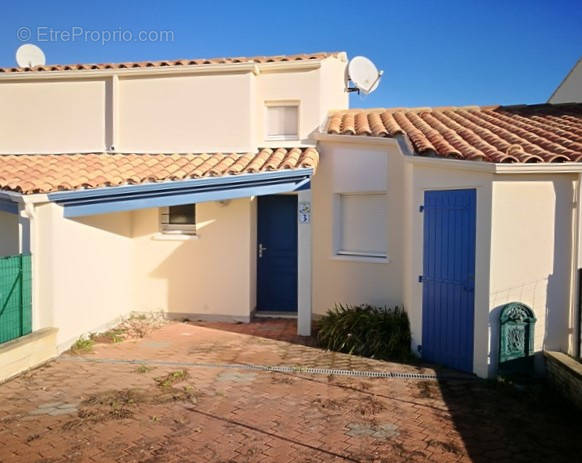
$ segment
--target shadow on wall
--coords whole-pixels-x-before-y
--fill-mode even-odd
[[[221,281],[221,275],[217,274],[213,268],[204,264],[205,259],[200,252],[200,247],[205,244],[196,239],[180,243],[171,251],[162,255],[157,253],[152,262],[160,262],[152,268],[145,268],[146,262],[141,268],[146,274],[140,284],[144,287],[145,294],[149,294],[142,302],[156,305],[151,309],[161,309],[170,314],[202,313],[211,311],[211,307],[205,302],[204,293]],[[174,243],[152,241],[149,245],[164,248]]]
[[[572,199],[574,195],[573,183],[559,182],[554,182],[556,204],[554,222],[554,251],[553,272],[548,278],[545,320],[546,318],[543,346],[543,350],[559,350],[567,353],[573,331],[570,325],[570,274],[572,266],[572,260],[577,258],[570,252],[573,248],[572,223]]]
[[[131,226],[131,212],[116,212],[118,213],[113,213],[91,216],[79,217],[71,219],[79,223],[114,234],[130,238],[133,237]]]
[[[569,303],[572,235],[572,211],[571,200],[573,193],[573,187],[571,183],[564,181],[554,181],[553,186],[555,194],[555,205],[553,223],[553,243],[540,243],[540,245],[552,245],[552,273],[536,281],[503,290],[507,297],[502,297],[503,303],[495,307],[489,314],[490,339],[489,354],[489,376],[494,378],[497,372],[499,355],[499,316],[504,305],[510,302],[521,302],[533,309],[537,320],[535,327],[535,369],[537,374],[544,374],[544,365],[543,350],[555,350],[568,351],[568,340],[572,335],[572,330],[569,326],[570,316],[570,301]],[[542,308],[538,300],[545,296],[545,307]]]
[[[136,269],[140,272],[137,283],[139,306],[147,310],[163,310],[175,315],[187,317],[191,314],[217,316],[230,316],[238,320],[248,321],[250,313],[249,307],[251,296],[249,288],[252,279],[249,256],[252,251],[248,228],[250,209],[244,202],[233,202],[227,205],[207,203],[197,209],[198,222],[197,227],[198,236],[186,241],[159,241],[151,238],[157,230],[150,216],[142,232],[147,228],[150,233],[137,241],[136,256]]]
[[[500,328],[499,320],[504,304],[496,307],[490,311],[489,316],[490,335],[489,358],[489,370],[488,372],[490,377],[494,377],[498,369],[499,359]]]

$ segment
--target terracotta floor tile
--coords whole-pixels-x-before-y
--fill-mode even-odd
[[[97,345],[93,353],[80,357],[63,356],[48,365],[0,385],[0,463],[27,461],[64,462],[68,461],[179,462],[379,462],[474,461],[478,462],[535,460],[535,455],[543,455],[547,461],[574,461],[582,450],[580,439],[580,416],[561,408],[546,406],[532,407],[528,401],[491,387],[480,380],[407,380],[319,375],[302,372],[280,373],[244,368],[232,368],[232,364],[262,364],[274,366],[337,368],[407,372],[435,372],[426,366],[412,366],[336,354],[310,347],[314,340],[296,337],[294,320],[269,320],[243,325],[219,323],[171,323],[139,341]],[[34,412],[42,406],[57,406],[64,403],[76,404],[76,413],[54,416]],[[184,369],[186,376],[174,384],[160,387],[158,379]],[[153,369],[139,374],[136,364],[118,363],[129,359],[142,361]]]

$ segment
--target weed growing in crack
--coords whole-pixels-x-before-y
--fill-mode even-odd
[[[91,337],[87,338],[82,336],[71,346],[70,351],[73,354],[78,355],[91,352],[93,349],[95,342]]]
[[[183,381],[190,377],[188,371],[184,370],[176,370],[178,371],[171,372],[166,375],[155,378],[154,380],[160,388],[166,388]]]

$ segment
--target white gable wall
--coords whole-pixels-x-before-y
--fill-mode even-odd
[[[582,103],[582,59],[580,59],[574,67],[554,92],[547,102],[556,104],[561,103],[572,103],[570,102]]]

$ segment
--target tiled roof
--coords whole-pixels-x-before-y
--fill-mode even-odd
[[[406,134],[414,146],[416,154],[458,159],[487,161],[496,163],[517,162],[582,162],[582,104],[544,104],[531,106],[461,107],[351,110],[334,113],[328,118],[327,133],[381,137],[393,137],[399,134]]]
[[[28,194],[146,183],[232,175],[301,168],[317,168],[319,157],[317,150],[313,148],[270,149],[265,148],[256,153],[236,154],[125,154],[101,153],[77,154],[40,154],[0,155],[0,189]]]
[[[174,66],[197,66],[209,64],[264,63],[271,63],[301,61],[317,60],[333,56],[338,56],[341,52],[317,52],[309,54],[280,55],[272,56],[233,57],[190,59],[131,62],[87,64],[51,65],[36,66],[31,68],[25,67],[8,67],[0,68],[0,73],[36,72],[65,71],[120,69],[145,68],[154,68]]]

